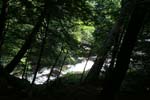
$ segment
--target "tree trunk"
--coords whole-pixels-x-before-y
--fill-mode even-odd
[[[96,59],[93,66],[92,67],[87,76],[85,79],[85,81],[88,81],[86,82],[90,81],[97,80],[99,76],[99,71],[100,73],[102,66],[103,68],[103,64],[107,56],[108,51],[110,51],[112,44],[113,46],[114,40],[117,34],[121,34],[120,33],[122,30],[123,25],[123,21],[118,21],[113,27],[109,34],[108,35],[107,39],[104,41],[103,46],[102,46]]]
[[[59,78],[63,69],[63,67],[67,58],[68,54],[68,51],[67,51],[63,60],[62,65],[61,63],[59,74],[58,74],[56,79]]]
[[[8,1],[10,0],[2,0],[2,6],[0,18],[0,49],[3,43],[4,38],[3,40],[4,37],[4,32],[6,23],[6,19],[8,10]]]
[[[42,12],[40,16],[39,15],[38,21],[34,27],[31,33],[28,37],[23,45],[20,50],[10,63],[5,67],[5,71],[8,73],[11,73],[15,68],[20,61],[21,59],[30,47],[32,43],[35,39],[35,37],[40,28],[42,24],[43,18],[44,20],[45,12],[45,7],[43,12],[42,10]]]
[[[92,53],[92,50],[90,50],[88,55],[86,61],[82,74],[80,79],[80,83],[82,83],[84,76],[84,75],[86,71],[87,70],[85,70],[89,60]]]
[[[97,58],[94,63],[94,64],[88,74],[86,78],[85,79],[85,83],[86,81],[88,82],[98,80],[99,74],[103,66],[104,62],[106,59],[108,53],[111,49],[111,46],[115,44],[114,43],[117,35],[118,36],[123,30],[124,26],[124,22],[126,18],[126,17],[130,17],[131,12],[133,11],[134,4],[135,3],[131,1],[131,3],[129,0],[128,2],[124,2],[122,3],[122,7],[120,11],[120,15],[118,20],[111,30],[103,44],[98,54]]]
[[[109,99],[113,100],[113,99],[115,95],[118,91],[121,85],[121,83],[123,80],[127,70],[128,70],[128,66],[130,61],[130,57],[134,46],[137,38],[137,34],[139,33],[141,28],[143,24],[144,18],[146,13],[146,9],[142,7],[139,6],[135,8],[133,12],[130,20],[128,26],[127,31],[124,37],[123,42],[117,57],[116,65],[113,71],[112,76],[111,74],[107,82],[107,84],[106,82],[102,92],[102,97],[103,95],[104,100]]]
[[[4,33],[5,28],[6,20],[8,9],[8,1],[10,0],[3,0],[2,2],[2,6],[0,18],[0,59],[1,57],[1,49],[4,39],[4,35],[5,31]],[[0,74],[2,74],[4,70],[2,65],[0,60]]]
[[[109,67],[107,68],[105,74],[105,78],[104,82],[107,81],[107,80],[112,73],[113,70],[115,65],[114,65],[116,62],[116,58],[118,54],[119,50],[120,52],[120,47],[122,43],[123,38],[125,34],[125,26],[122,33],[117,35],[114,43],[114,48],[112,50],[112,55]],[[120,36],[119,37],[119,35],[120,35]]]
[[[46,41],[47,34],[48,26],[48,22],[47,25],[44,35],[44,36],[42,40],[40,52],[39,56],[36,67],[34,75],[32,82],[32,86],[34,84],[37,74],[38,71],[41,65],[41,62],[42,56],[44,49]]]
[[[62,45],[60,53],[58,54],[52,67],[51,68],[50,73],[49,71],[47,82],[46,80],[47,85],[48,85],[50,78],[51,74],[52,75],[54,68],[55,68],[60,56],[61,56],[61,55],[63,51],[63,47]]]

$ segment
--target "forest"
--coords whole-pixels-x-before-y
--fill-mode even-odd
[[[150,100],[150,24],[150,0],[0,0],[0,100]]]

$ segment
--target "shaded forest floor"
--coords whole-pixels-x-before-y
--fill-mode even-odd
[[[4,80],[6,79],[1,79],[0,96],[0,100],[99,100],[97,99],[102,100],[100,98],[101,87],[98,86],[98,84],[91,85],[89,84],[75,84],[71,83],[63,84],[59,81],[61,80],[57,81],[51,82],[51,84],[35,85],[31,88],[31,86],[29,82],[25,80],[22,80],[17,78],[11,77],[12,79],[8,81]],[[141,93],[125,92],[121,91],[116,97],[116,100],[150,100],[150,93]]]

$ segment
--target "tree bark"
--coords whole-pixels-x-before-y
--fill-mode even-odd
[[[128,70],[128,66],[130,62],[130,57],[134,46],[137,38],[138,33],[139,33],[141,28],[143,24],[144,18],[146,13],[146,9],[142,7],[139,6],[135,8],[133,12],[130,20],[128,26],[127,31],[124,37],[123,42],[117,57],[116,65],[113,71],[112,76],[111,74],[107,82],[107,84],[106,82],[102,92],[102,97],[103,95],[104,100],[109,99],[113,100],[113,99],[115,95],[118,91],[120,87],[125,75],[127,70]]]

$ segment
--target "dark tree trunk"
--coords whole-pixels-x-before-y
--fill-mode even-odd
[[[82,74],[80,79],[80,83],[82,83],[84,76],[85,72],[87,71],[85,70],[89,60],[92,53],[92,50],[90,50],[90,51],[86,60],[86,61]]]
[[[90,81],[90,83],[96,81],[94,80],[98,80],[99,76],[99,73],[102,67],[105,60],[107,54],[106,53],[101,56],[98,56],[94,62],[94,63],[92,67],[88,73],[84,81],[85,83],[89,83]]]
[[[8,1],[10,0],[2,0],[2,6],[0,18],[0,49],[3,43],[4,37],[4,32],[6,23],[6,19],[8,10]]]
[[[0,18],[0,59],[1,57],[1,49],[4,39],[4,35],[5,31],[4,33],[6,23],[6,19],[8,10],[8,1],[10,0],[2,0],[2,6]],[[4,71],[3,67],[1,63],[1,60],[0,63],[0,75],[2,75]]]
[[[2,65],[0,63],[0,76],[4,75],[4,69]]]
[[[44,20],[45,12],[45,7],[43,12],[42,10],[42,12],[39,18],[37,19],[38,21],[34,27],[31,33],[27,38],[25,42],[18,53],[17,54],[11,62],[5,67],[5,71],[8,73],[11,73],[20,61],[21,59],[30,47],[32,43],[33,41],[34,43],[35,37],[40,28],[42,24],[43,18]]]
[[[67,51],[65,56],[60,67],[59,73],[57,74],[57,78],[56,78],[57,80],[60,76],[65,62],[67,58],[68,52],[69,51]]]
[[[117,35],[114,43],[114,48],[112,50],[112,54],[111,61],[109,66],[106,70],[105,75],[105,80],[103,81],[107,81],[107,80],[112,73],[113,70],[115,65],[114,65],[116,62],[116,58],[118,54],[119,50],[120,52],[120,47],[122,43],[123,38],[125,34],[125,26],[122,33]]]
[[[111,74],[108,80],[106,84],[105,82],[104,90],[103,88],[102,95],[104,99],[109,99],[113,100],[113,99],[115,95],[118,91],[120,87],[125,75],[127,70],[128,70],[128,66],[130,61],[130,57],[134,46],[137,38],[137,34],[139,33],[141,28],[143,24],[144,18],[146,13],[146,9],[142,7],[139,7],[139,6],[135,8],[133,12],[130,20],[128,26],[127,31],[124,37],[123,42],[117,57],[116,65],[113,71],[112,76]]]
[[[111,49],[112,45],[114,45],[116,37],[116,36],[120,35],[120,34],[123,30],[124,26],[124,22],[127,17],[130,17],[131,12],[133,11],[134,3],[134,2],[127,1],[129,2],[124,2],[122,3],[122,7],[120,11],[120,15],[118,20],[111,30],[103,44],[103,45],[100,50],[98,54],[97,58],[94,63],[94,64],[88,74],[86,78],[85,79],[85,83],[86,81],[88,82],[97,80],[99,76],[99,74],[103,66],[104,62],[106,59],[108,53]]]
[[[47,23],[44,35],[42,40],[41,47],[38,60],[37,63],[36,70],[35,68],[34,76],[32,82],[32,86],[34,84],[37,74],[38,71],[41,65],[42,53],[43,55],[45,45],[46,43],[47,33],[48,35],[47,31],[48,33],[48,29],[49,21],[47,19]]]
[[[49,73],[48,78],[46,82],[48,85],[48,83],[50,79],[51,74],[52,75],[54,68],[55,68],[60,56],[61,56],[63,49],[63,45],[59,54],[58,54],[52,67]]]
[[[108,35],[107,39],[104,41],[103,46],[102,46],[96,59],[93,66],[92,67],[87,76],[85,79],[85,83],[86,81],[88,82],[92,81],[91,82],[98,79],[99,75],[100,72],[103,66],[105,59],[106,61],[107,54],[111,49],[111,47],[114,43],[115,38],[118,33],[119,35],[122,30],[123,25],[123,21],[119,20],[121,21],[119,21],[114,25],[112,29]]]
[[[64,64],[68,54],[68,52],[66,52],[66,54],[61,65],[59,71],[58,69],[59,73],[58,71],[55,81],[49,86],[53,87],[57,87],[61,86],[62,83],[61,78],[59,78],[61,74]]]

